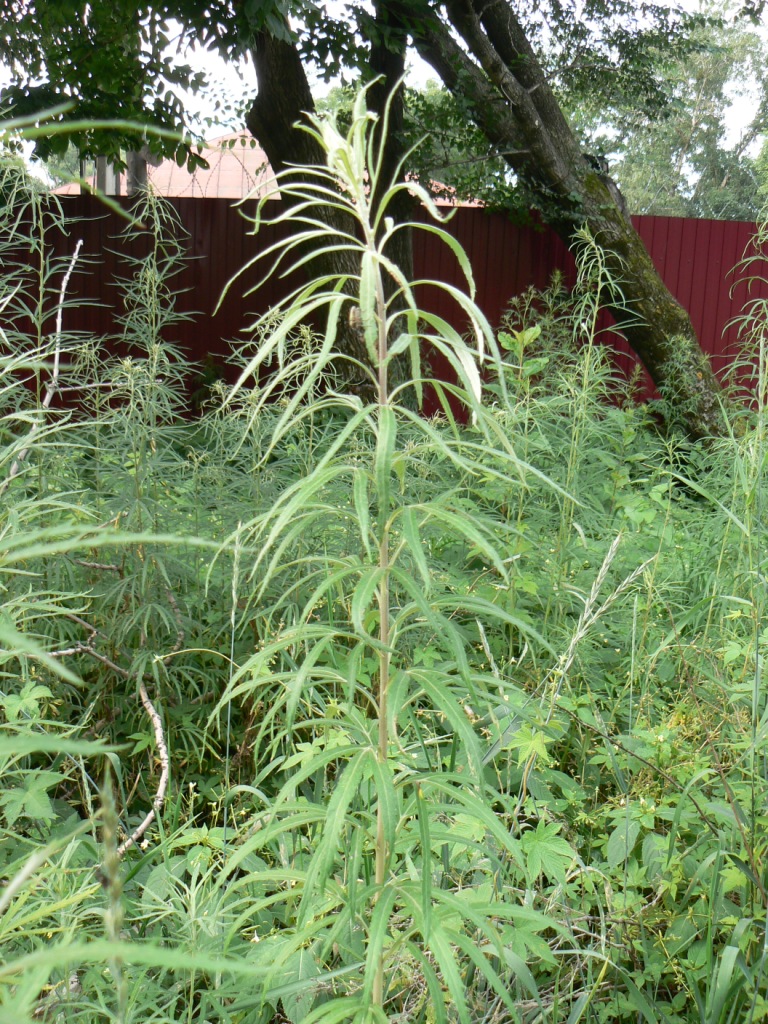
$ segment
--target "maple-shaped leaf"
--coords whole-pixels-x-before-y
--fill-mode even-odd
[[[520,842],[525,857],[527,873],[531,881],[535,881],[543,874],[549,879],[564,884],[567,870],[574,858],[574,852],[569,843],[558,834],[561,826],[554,822],[539,821],[535,829],[523,833]]]

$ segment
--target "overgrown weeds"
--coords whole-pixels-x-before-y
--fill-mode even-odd
[[[185,414],[186,357],[174,344],[173,272],[184,253],[178,226],[159,199],[143,199],[146,251],[122,284],[124,357],[65,333],[67,260],[53,267],[35,247],[57,209],[20,191],[5,206],[4,240],[32,224],[31,263],[12,266],[2,286],[2,696],[0,1021],[146,1022],[523,1021],[740,1021],[766,1018],[765,797],[764,388],[749,429],[705,451],[659,439],[643,409],[607,400],[618,386],[594,336],[594,293],[605,285],[599,253],[585,236],[580,289],[566,304],[550,295],[555,321],[508,320],[497,337],[469,297],[458,297],[472,342],[416,305],[411,286],[383,256],[392,191],[371,187],[379,170],[362,97],[347,136],[326,119],[310,126],[328,149],[328,176],[309,187],[297,171],[278,183],[297,197],[295,246],[324,238],[314,206],[333,200],[357,220],[358,280],[313,282],[260,324],[254,343],[235,356],[241,379],[194,419]],[[394,354],[407,354],[417,398],[423,386],[420,352],[428,339],[457,371],[440,417],[424,420],[387,373]],[[372,401],[343,393],[333,367],[336,323],[351,314],[368,348]],[[313,336],[304,326],[309,310],[326,328]],[[45,404],[53,380],[60,402]],[[284,250],[263,253],[267,268]]]

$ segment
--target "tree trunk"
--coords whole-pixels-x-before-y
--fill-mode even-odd
[[[293,165],[324,167],[326,163],[324,150],[315,138],[296,126],[306,122],[306,115],[316,111],[305,72],[296,47],[291,43],[275,38],[265,31],[259,31],[251,48],[257,78],[258,92],[246,117],[246,126],[265,151],[273,173],[278,175]],[[355,254],[341,248],[315,256],[310,265],[311,273],[318,276],[345,275],[353,279],[360,270]],[[345,319],[341,324],[337,343],[342,352],[364,365],[370,364],[361,332]],[[352,218],[344,218],[335,207],[320,205],[315,213],[328,225],[330,235],[335,231],[356,232]],[[368,396],[374,384],[364,380],[361,373],[350,373],[347,366],[345,376]],[[291,198],[285,195],[282,202],[290,204]],[[307,171],[306,179],[311,182],[311,171]],[[353,285],[349,294],[355,294]]]
[[[126,175],[126,187],[127,195],[133,196],[147,188],[148,179],[147,166],[147,161],[141,151],[131,150],[127,152],[126,161],[127,166]]]
[[[576,231],[585,224],[605,253],[609,273],[620,286],[625,302],[618,305],[606,296],[606,306],[663,395],[674,405],[675,417],[694,439],[720,433],[723,427],[721,411],[722,391],[707,358],[702,352],[688,314],[667,289],[655,269],[646,248],[606,182],[584,156],[508,0],[446,0],[449,21],[465,42],[466,50],[456,41],[444,19],[428,4],[407,5],[415,47],[453,93],[471,104],[473,120],[506,157],[545,219],[569,245]],[[385,0],[395,14],[405,15],[405,5],[399,0]]]
[[[99,155],[95,161],[95,182],[97,190],[104,195],[111,196],[120,195],[120,175],[107,156]]]
[[[326,166],[326,154],[316,139],[298,127],[316,109],[298,51],[294,44],[278,39],[264,31],[258,33],[251,50],[257,77],[258,93],[246,117],[246,125],[264,149],[273,172],[277,175],[293,164],[308,168],[305,178],[311,182],[311,166]],[[315,256],[309,265],[309,272],[316,276],[345,275],[350,278],[350,296],[356,297],[355,279],[361,270],[356,254],[340,247]],[[337,347],[345,355],[366,366],[371,365],[362,334],[354,317],[340,323]],[[315,212],[327,224],[331,237],[334,232],[358,234],[354,221],[330,205],[320,205]],[[403,72],[405,47],[400,60],[391,61],[392,54],[380,55],[387,84],[374,93],[382,111],[388,92]],[[388,253],[408,276],[412,278],[412,250],[408,232],[399,233]],[[359,372],[350,372],[350,366],[338,365],[338,369],[347,380],[347,385],[356,390],[366,399],[373,397],[372,383]],[[386,176],[396,171],[399,161],[394,135],[390,134],[392,145],[385,153],[383,182],[385,190],[391,183]],[[401,355],[390,364],[390,377],[395,384],[406,380],[407,362]],[[395,120],[402,119],[402,97],[397,96],[392,103]],[[399,212],[404,210],[400,201]]]

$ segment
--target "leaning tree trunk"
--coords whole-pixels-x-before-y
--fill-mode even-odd
[[[695,439],[722,431],[722,390],[699,343],[689,316],[661,280],[643,243],[617,199],[618,190],[587,162],[522,28],[508,0],[445,0],[450,26],[429,3],[406,4],[401,0],[385,0],[395,14],[409,14],[415,46],[452,92],[471,105],[473,119],[492,143],[496,144],[527,188],[544,218],[569,245],[576,231],[585,224],[604,250],[609,272],[620,285],[625,302],[617,305],[606,296],[606,306],[661,392],[675,405],[675,417]],[[452,36],[450,25],[460,34],[466,49]]]
[[[278,174],[292,165],[305,166],[307,180],[312,181],[311,167],[326,166],[326,154],[316,139],[298,127],[316,109],[296,45],[261,31],[256,37],[251,49],[257,77],[258,93],[246,117],[246,125],[264,149],[274,174]],[[309,265],[309,273],[319,276],[340,275],[349,277],[352,283],[361,270],[355,253],[343,248],[322,247],[326,250],[315,255]],[[367,366],[370,362],[363,337],[354,319],[344,319],[337,338],[337,346],[342,353]],[[357,234],[353,219],[343,215],[336,206],[322,205],[315,212],[327,224],[329,233]],[[339,369],[365,398],[373,397],[372,383],[356,379],[340,365]],[[404,379],[406,362],[400,357],[391,366],[392,379],[396,382]],[[412,262],[409,244],[403,252],[391,253],[393,258],[406,257],[405,273],[409,273]],[[388,154],[388,164],[393,167],[398,163],[395,157]],[[350,295],[355,296],[355,288],[351,283]],[[403,100],[395,99],[395,108]]]

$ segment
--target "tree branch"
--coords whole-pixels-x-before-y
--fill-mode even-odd
[[[128,849],[139,841],[162,807],[165,797],[170,773],[168,749],[166,744],[160,716],[149,698],[143,678],[140,683],[139,693],[143,705],[154,727],[154,731],[161,767],[161,775],[152,807],[143,820],[131,834],[117,849],[117,856],[122,857]]]

